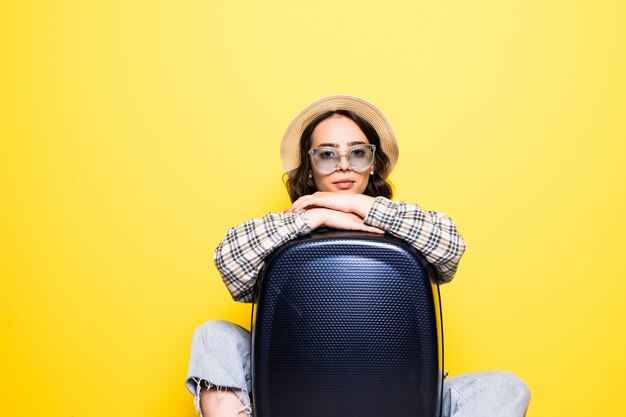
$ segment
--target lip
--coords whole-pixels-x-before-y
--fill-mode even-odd
[[[343,179],[335,181],[332,184],[341,189],[348,189],[352,187],[354,185],[355,181],[353,180],[346,179]]]

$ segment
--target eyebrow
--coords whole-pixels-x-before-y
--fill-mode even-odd
[[[321,143],[323,144],[319,144],[318,147],[332,147],[337,148],[340,146],[336,143]],[[366,142],[362,141],[356,141],[352,142],[350,142],[349,141],[348,146],[352,147],[351,146],[362,144],[366,144]]]

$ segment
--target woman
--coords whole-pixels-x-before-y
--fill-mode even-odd
[[[270,213],[262,218],[253,219],[229,230],[215,252],[215,262],[233,298],[244,303],[252,301],[254,286],[265,259],[274,249],[288,241],[322,227],[390,234],[404,240],[421,252],[433,267],[441,283],[449,282],[454,276],[465,245],[452,220],[443,213],[423,210],[418,205],[390,200],[392,192],[386,180],[398,158],[398,149],[392,129],[384,115],[370,103],[352,96],[329,96],[316,101],[302,111],[288,127],[281,144],[281,158],[288,177],[286,185],[293,205],[282,213]],[[186,384],[195,397],[197,406],[205,417],[251,414],[250,396],[250,333],[241,327],[222,321],[213,321],[200,326],[194,334],[189,371]],[[524,416],[529,402],[529,390],[519,378],[507,372],[483,372],[452,377],[444,381],[443,415],[459,417],[472,416]]]

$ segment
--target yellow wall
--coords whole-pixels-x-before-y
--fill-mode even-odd
[[[489,0],[467,1],[288,1],[3,1],[0,7],[0,274],[0,416],[193,416],[192,398],[183,386],[193,328],[207,319],[226,318],[247,326],[249,307],[231,302],[211,261],[212,251],[228,227],[287,205],[278,151],[280,137],[293,116],[310,101],[331,93],[355,94],[376,103],[388,116],[397,134],[402,155],[392,177],[399,198],[449,213],[470,245],[454,283],[444,287],[447,366],[452,374],[483,369],[508,369],[520,375],[532,389],[530,416],[626,416],[624,401],[626,284],[624,267],[626,194],[626,8],[623,1]]]

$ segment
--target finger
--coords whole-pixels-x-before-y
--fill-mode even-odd
[[[336,198],[331,198],[321,196],[317,197],[312,197],[302,202],[303,207],[313,206],[322,207],[346,213],[349,213],[349,210],[346,210]]]
[[[320,200],[313,197],[310,198],[303,201],[298,204],[296,209],[299,210],[305,209],[309,207],[315,206],[320,207],[324,207],[324,204],[320,204]]]
[[[293,205],[286,211],[289,213],[294,213],[298,211],[299,211],[298,206],[294,205]]]
[[[325,207],[325,205],[323,204],[319,204],[319,199],[316,198],[311,196],[310,198],[304,199],[293,204],[292,209],[292,211],[298,211],[314,206],[321,207]]]
[[[385,231],[376,227],[363,224],[363,228],[362,226],[361,230],[368,232],[379,234],[385,234]]]
[[[288,213],[292,213],[298,211],[298,207],[300,204],[308,195],[307,196],[303,196],[299,198],[295,201],[292,204],[286,211]]]

